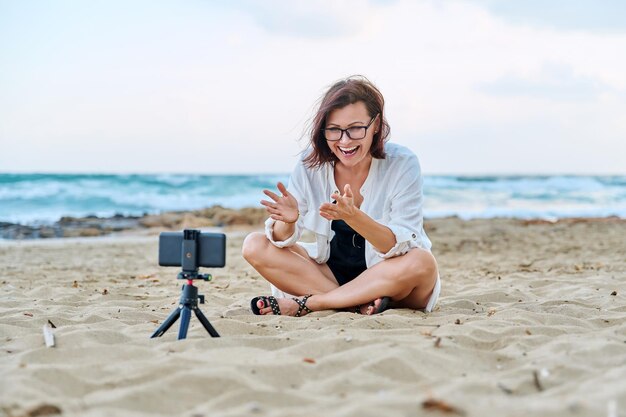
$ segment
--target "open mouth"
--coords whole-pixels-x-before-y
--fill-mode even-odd
[[[356,146],[347,148],[343,147],[339,147],[339,149],[344,155],[349,156],[354,155],[360,147],[360,145],[358,145]]]

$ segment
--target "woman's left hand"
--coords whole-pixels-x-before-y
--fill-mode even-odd
[[[346,184],[344,188],[344,194],[340,195],[338,192],[331,195],[331,196],[336,202],[336,204],[330,203],[323,203],[319,209],[320,215],[327,220],[342,220],[347,221],[357,213],[358,209],[354,204],[354,197],[349,184]]]

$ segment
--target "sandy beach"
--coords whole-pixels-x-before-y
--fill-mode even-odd
[[[207,299],[202,309],[222,337],[210,338],[194,317],[186,341],[176,341],[178,323],[160,339],[148,338],[178,303],[181,282],[176,280],[177,269],[157,266],[157,234],[125,234],[101,237],[0,242],[0,416],[27,416],[61,414],[65,416],[361,416],[465,415],[470,416],[626,416],[626,221],[613,218],[563,220],[556,223],[503,219],[464,221],[450,217],[426,222],[442,277],[442,294],[436,309],[430,314],[407,310],[389,310],[378,316],[365,316],[344,312],[317,312],[302,318],[253,316],[249,310],[249,299],[270,292],[266,283],[242,258],[239,251],[245,234],[259,227],[226,228],[228,239],[227,267],[211,270],[213,281],[196,283]],[[49,321],[54,324],[55,347],[45,347],[42,328]]]

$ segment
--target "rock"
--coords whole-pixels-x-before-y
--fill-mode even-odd
[[[104,230],[97,228],[86,228],[84,229],[79,229],[79,236],[84,237],[89,237],[100,236],[104,234]]]
[[[182,218],[179,227],[180,229],[208,227],[215,226],[215,223],[210,219],[204,217],[200,217],[195,215],[191,213],[185,213]]]
[[[148,228],[162,227],[162,223],[161,216],[157,215],[148,215],[138,220],[139,221],[139,225],[143,227]]]
[[[57,237],[57,235],[56,231],[53,227],[49,227],[43,226],[39,229],[39,237],[42,238],[52,238]]]
[[[100,236],[104,234],[104,230],[97,228],[68,228],[63,230],[63,237],[91,237]]]
[[[186,228],[199,228],[221,226],[252,225],[262,225],[268,215],[264,208],[254,208],[232,209],[219,206],[213,206],[205,209],[186,212],[167,212],[160,214],[146,215],[142,217],[125,216],[119,213],[107,218],[102,218],[92,215],[80,218],[69,216],[65,216],[55,223],[51,225],[32,226],[0,222],[0,237],[7,239],[27,239],[65,237],[84,237],[99,236],[115,232],[140,228],[153,228],[179,230]]]

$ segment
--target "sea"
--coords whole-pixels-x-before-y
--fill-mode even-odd
[[[278,181],[288,182],[289,174],[235,175],[132,174],[82,174],[0,173],[0,222],[16,223],[26,225],[41,225],[53,223],[64,216],[80,217],[92,215],[105,218],[115,215],[137,216],[168,211],[192,210],[217,205],[233,208],[260,207],[259,201],[264,198],[263,189],[274,189]],[[553,220],[569,217],[596,217],[617,216],[626,219],[626,176],[573,176],[569,175],[525,176],[495,175],[483,176],[425,175],[424,180],[424,217],[429,218],[456,216],[464,219],[497,217],[529,219],[534,218]]]

